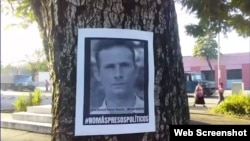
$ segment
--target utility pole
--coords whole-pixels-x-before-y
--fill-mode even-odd
[[[220,64],[220,31],[218,34],[218,47],[217,60],[218,62],[217,63],[218,67],[217,65],[218,72],[218,76],[217,81],[218,79],[218,85],[221,81],[221,77]]]

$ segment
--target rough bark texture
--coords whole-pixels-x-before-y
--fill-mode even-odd
[[[211,71],[212,74],[213,69],[209,58],[210,57],[206,56],[206,59],[208,63],[209,67]]]
[[[50,63],[51,70],[51,74],[53,81],[53,101],[52,105],[53,121],[52,141],[60,141],[169,141],[169,125],[174,124],[188,124],[189,120],[189,113],[187,96],[185,91],[184,72],[179,42],[177,19],[173,0],[30,0],[38,22],[40,27],[41,34],[48,59]],[[111,136],[102,136],[74,137],[75,100],[76,92],[76,70],[77,34],[78,28],[111,28],[134,29],[154,32],[155,75],[155,110],[157,131],[154,133],[135,134]]]
[[[208,56],[206,56],[206,59],[208,63],[212,77],[211,75],[211,78],[215,78],[213,71],[213,68],[211,64],[210,60]]]

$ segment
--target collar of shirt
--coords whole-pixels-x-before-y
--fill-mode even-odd
[[[138,113],[138,110],[139,111],[143,111],[143,112],[139,112],[140,113],[143,113],[144,112],[144,106],[144,101],[140,99],[137,95],[136,96],[135,94],[136,100],[135,104],[133,108],[134,108],[133,112],[135,113]],[[102,104],[99,108],[100,109],[107,109],[106,100],[106,98],[105,98]]]

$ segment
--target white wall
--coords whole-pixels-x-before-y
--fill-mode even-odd
[[[37,79],[37,86],[45,87],[45,82],[46,78],[50,83],[50,77],[49,72],[38,72]]]

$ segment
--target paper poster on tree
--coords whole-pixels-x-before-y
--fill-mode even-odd
[[[92,135],[123,134],[133,133],[154,132],[155,130],[154,93],[154,68],[153,45],[153,33],[144,31],[117,29],[103,29],[95,28],[89,29],[83,28],[85,29],[79,29],[78,34],[77,67],[77,81],[76,102],[75,135],[78,136]]]

